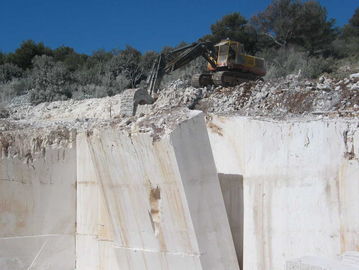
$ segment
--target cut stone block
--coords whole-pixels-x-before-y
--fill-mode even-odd
[[[239,267],[229,224],[205,125],[203,114],[192,112],[188,120],[175,124],[173,130],[156,139],[145,133],[130,134],[126,131],[111,128],[95,130],[90,134],[86,132],[78,135],[77,139],[78,151],[77,167],[78,177],[78,192],[77,269],[133,269],[174,270],[178,269],[209,270],[237,270]],[[86,258],[91,253],[91,260]]]
[[[37,136],[33,130],[28,132],[0,133],[0,147],[3,151],[0,160],[0,270],[43,269],[73,270],[75,266],[75,237],[76,215],[76,146],[71,138],[63,138],[69,145],[60,147],[56,144],[46,145],[46,141],[51,142],[51,134]]]
[[[0,269],[10,270],[35,269],[76,269],[80,270],[103,269],[192,270],[239,270],[236,253],[204,120],[203,113],[187,111],[160,117],[160,121],[169,124],[167,129],[154,129],[155,133],[131,131],[113,126],[101,127],[76,133],[65,130],[57,133],[53,127],[35,132],[31,130],[0,133],[0,148],[1,152],[0,167]]]
[[[321,256],[330,258],[349,250],[359,250],[359,202],[358,198],[359,182],[359,142],[358,121],[353,119],[288,120],[278,121],[237,116],[214,116],[207,123],[208,131],[218,173],[243,175],[244,211],[244,265],[243,269],[268,269],[283,270],[287,260],[304,256]]]

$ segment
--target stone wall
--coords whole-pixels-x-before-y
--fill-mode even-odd
[[[359,202],[358,198],[359,184],[359,164],[358,160],[359,150],[359,140],[358,123],[354,120],[336,119],[304,121],[276,121],[232,116],[234,117],[214,117],[207,124],[216,166],[219,173],[243,175],[244,203],[244,269],[284,269],[286,260],[307,255],[334,257],[346,251],[359,250]]]
[[[134,134],[130,136],[127,132],[110,129],[104,130],[94,130],[92,134],[85,133],[78,135],[78,192],[77,269],[130,269],[224,269],[239,269],[227,216],[205,126],[203,115],[200,114],[182,123],[171,133],[154,142],[152,138],[146,134]],[[93,255],[88,260],[88,254]]]
[[[3,151],[0,160],[0,269],[5,270],[30,269],[44,269],[73,270],[75,266],[76,191],[76,145],[68,138],[63,138],[67,145],[60,146],[54,142],[50,146],[42,142],[51,142],[51,135],[41,136],[32,131],[9,134],[0,134],[0,147]]]
[[[132,132],[114,125],[75,132],[64,129],[56,131],[53,126],[41,130],[17,129],[0,134],[1,157],[0,162],[0,268],[5,270],[30,269],[76,269],[80,270],[103,269],[148,269],[239,270],[238,261],[219,181],[211,150],[203,114],[189,111],[188,117],[176,118],[168,130],[160,130],[161,135],[148,132]]]
[[[213,116],[206,124],[202,113],[193,111],[172,112],[144,117],[129,127],[117,126],[116,122],[77,132],[51,127],[47,129],[16,129],[0,133],[0,269],[76,269],[80,270],[103,269],[198,269],[202,270],[233,269],[285,269],[285,262],[305,256],[319,256],[331,259],[347,251],[359,251],[359,202],[357,195],[359,190],[358,121],[345,119],[294,120],[278,121],[231,116]]]

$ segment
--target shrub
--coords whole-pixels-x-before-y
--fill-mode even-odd
[[[3,118],[8,118],[10,115],[9,111],[7,110],[5,105],[4,103],[0,103],[0,119]]]
[[[315,78],[319,76],[325,72],[329,73],[334,70],[334,66],[335,61],[331,58],[327,58],[310,56],[309,54],[299,47],[291,47],[287,48],[273,49],[264,50],[258,55],[266,59],[267,73],[264,79],[270,79],[275,78],[284,77],[290,74],[296,74],[301,73],[302,77],[309,78]]]
[[[23,73],[21,69],[17,66],[13,64],[9,63],[5,63],[5,64],[0,65],[0,83],[6,83],[10,81],[14,78],[19,78],[21,77]]]
[[[357,36],[348,36],[340,38],[336,40],[332,43],[332,49],[333,55],[337,57],[338,58],[343,58],[347,57],[357,59],[359,58],[359,35]]]
[[[3,65],[5,63],[6,59],[6,55],[0,51],[0,65]]]
[[[0,103],[9,102],[14,95],[14,91],[11,86],[10,83],[6,83],[8,84],[0,84]]]
[[[15,96],[23,94],[27,91],[28,87],[27,81],[24,79],[14,79],[11,81],[6,83],[0,84],[0,102],[7,102],[11,100]]]
[[[31,84],[33,88],[31,91],[31,103],[36,104],[47,101],[64,100],[69,98],[72,96],[73,86],[71,85],[72,79],[70,72],[66,68],[64,64],[60,62],[55,62],[53,58],[48,56],[43,55],[34,57],[33,63],[34,67],[32,71],[31,77]]]
[[[102,77],[104,76],[105,72],[105,64],[101,63],[97,63],[96,65],[89,67],[85,67],[74,72],[73,75],[74,79],[78,84],[83,85],[91,85],[89,84],[101,85],[102,81]]]
[[[293,47],[289,48],[281,48],[277,50],[275,49],[270,49],[262,51],[259,56],[264,58],[266,62],[267,73],[264,79],[270,79],[275,78],[284,77],[289,74],[297,73],[304,68],[305,64],[305,52],[300,52]]]
[[[321,74],[326,73],[330,73],[334,72],[335,62],[333,58],[324,58],[320,56],[321,57],[309,57],[307,58],[307,62],[302,71],[302,73],[303,77],[308,78],[318,78]]]

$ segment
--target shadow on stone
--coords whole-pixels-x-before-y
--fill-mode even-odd
[[[243,268],[243,216],[244,212],[243,189],[243,176],[235,174],[222,174],[218,174],[226,210],[233,239],[238,261],[241,270]]]

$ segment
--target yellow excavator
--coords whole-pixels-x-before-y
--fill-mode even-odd
[[[239,42],[227,39],[215,44],[211,42],[196,42],[186,46],[173,50],[166,54],[160,54],[154,62],[150,73],[147,79],[147,91],[151,96],[158,92],[159,86],[163,76],[187,64],[198,57],[202,56],[208,61],[208,72],[199,74],[194,74],[192,78],[192,85],[195,87],[202,87],[210,85],[223,86],[232,86],[237,85],[244,81],[261,79],[266,73],[264,61],[265,59],[245,54],[243,45]]]

